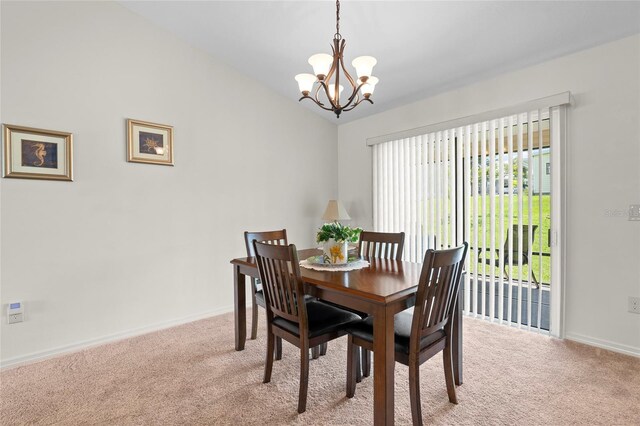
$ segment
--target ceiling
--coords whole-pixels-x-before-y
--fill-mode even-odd
[[[472,2],[342,1],[340,31],[346,41],[345,61],[349,66],[354,57],[370,54],[379,60],[373,72],[380,80],[373,97],[374,105],[363,103],[337,120],[333,113],[322,110],[306,99],[301,105],[336,123],[343,123],[478,81],[640,32],[640,2],[543,2],[505,1]],[[312,72],[306,60],[314,53],[329,52],[335,28],[335,2],[327,1],[121,1],[124,6],[233,67],[242,73],[256,79],[293,101],[300,98],[294,74]]]

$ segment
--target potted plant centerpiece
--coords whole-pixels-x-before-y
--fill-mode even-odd
[[[346,264],[348,261],[348,243],[354,243],[358,241],[362,228],[352,228],[349,226],[338,223],[339,222],[325,223],[319,230],[316,237],[317,242],[323,244],[323,255],[324,263],[337,264]]]

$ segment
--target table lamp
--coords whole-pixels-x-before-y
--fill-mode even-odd
[[[336,222],[340,220],[350,220],[351,218],[342,204],[339,200],[329,200],[325,211],[322,217],[323,220]]]

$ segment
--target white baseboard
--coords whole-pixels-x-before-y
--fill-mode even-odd
[[[566,333],[565,337],[566,339],[589,345],[619,353],[636,357],[640,357],[640,348],[621,344],[609,341],[573,333]]]
[[[123,331],[104,336],[81,341],[71,344],[15,357],[0,361],[0,370],[5,370],[79,351],[89,348],[161,330],[195,321],[227,313],[233,311],[233,306],[227,306],[213,310],[191,315],[185,317],[164,321],[150,325]],[[246,311],[250,312],[250,308]]]

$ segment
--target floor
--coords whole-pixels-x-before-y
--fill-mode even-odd
[[[0,424],[164,424],[217,425],[236,424],[259,425],[294,424],[335,425],[370,425],[372,421],[372,379],[359,383],[354,399],[345,398],[346,342],[345,337],[330,343],[327,355],[311,362],[307,413],[296,414],[299,356],[297,349],[285,342],[283,360],[275,363],[271,384],[262,384],[265,346],[264,311],[261,312],[258,340],[247,342],[245,352],[234,351],[233,316],[227,314],[2,372],[0,376]],[[421,367],[422,406],[425,423],[434,424],[611,425],[637,424],[640,417],[640,359],[494,324],[479,319],[465,318],[464,384],[458,388],[459,405],[451,405],[447,399],[441,357],[437,356]],[[396,423],[403,425],[411,423],[408,393],[407,367],[396,364]]]

